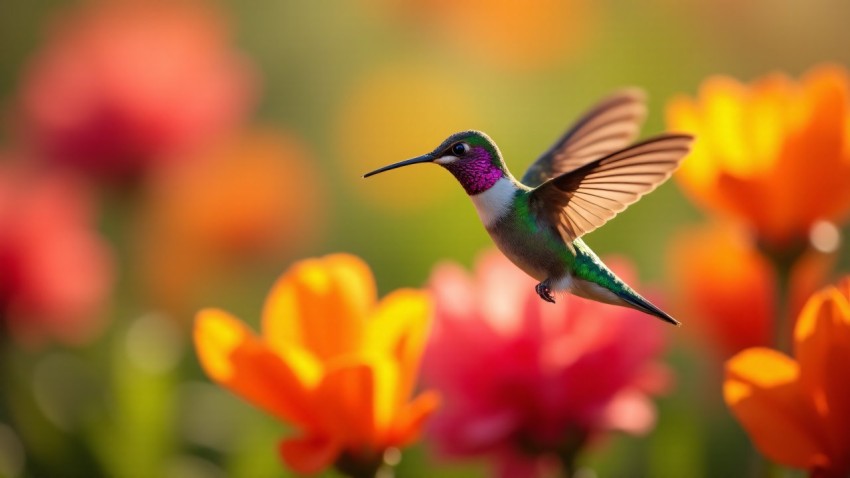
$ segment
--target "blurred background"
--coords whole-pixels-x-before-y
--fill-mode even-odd
[[[817,64],[850,64],[850,3],[839,0],[671,1],[566,0],[453,2],[444,0],[317,2],[270,1],[107,2],[0,0],[0,350],[0,476],[233,477],[289,476],[276,454],[276,444],[287,428],[205,379],[189,340],[194,312],[205,306],[223,307],[256,327],[264,297],[277,276],[296,259],[342,251],[360,256],[373,268],[380,294],[401,287],[425,285],[435,264],[449,260],[469,267],[491,244],[468,199],[452,177],[434,166],[410,167],[365,180],[363,172],[427,152],[456,130],[479,129],[493,137],[517,177],[588,107],[618,87],[639,86],[649,94],[649,113],[642,136],[664,132],[666,106],[676,95],[696,96],[704,79],[722,73],[745,83],[775,71],[796,78]],[[705,338],[678,286],[692,250],[675,243],[708,218],[672,180],[585,239],[599,255],[628,257],[637,270],[642,286],[686,325],[668,332],[665,359],[675,370],[671,390],[659,400],[655,430],[642,437],[612,435],[589,449],[580,462],[598,476],[715,477],[765,473],[766,467],[722,401],[722,360],[734,351]],[[426,440],[405,451],[397,476],[490,476],[483,462],[437,460]],[[818,285],[850,269],[850,247],[832,244],[828,263],[810,282]],[[719,253],[710,238],[700,254]],[[733,267],[717,272],[741,278]]]

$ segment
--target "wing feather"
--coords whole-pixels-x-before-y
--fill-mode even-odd
[[[576,169],[588,163],[622,149],[629,145],[635,138],[646,115],[645,96],[639,89],[626,89],[615,93],[597,104],[589,110],[543,154],[531,165],[520,181],[530,187],[536,187],[551,178]]]
[[[684,134],[666,134],[655,137],[587,163],[574,170],[562,174],[547,181],[530,192],[532,209],[538,217],[554,225],[568,244],[585,234],[596,229],[644,195],[653,190],[668,178],[689,151],[693,138]]]

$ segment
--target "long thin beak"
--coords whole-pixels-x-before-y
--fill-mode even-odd
[[[363,175],[364,178],[386,171],[413,164],[431,162],[437,159],[431,153],[385,166],[370,172]]]

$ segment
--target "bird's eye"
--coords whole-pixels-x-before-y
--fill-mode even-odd
[[[465,143],[457,143],[452,146],[451,150],[454,155],[460,157],[458,156],[463,156],[465,154],[469,151],[469,145]]]

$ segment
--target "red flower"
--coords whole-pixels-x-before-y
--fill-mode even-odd
[[[435,326],[423,366],[424,382],[444,395],[444,407],[435,415],[432,435],[442,452],[454,456],[490,456],[496,458],[501,476],[534,476],[543,461],[554,458],[567,462],[591,438],[607,430],[623,430],[634,433],[646,432],[653,426],[655,413],[648,394],[660,391],[667,379],[656,359],[663,347],[662,328],[646,322],[639,312],[569,296],[562,297],[555,306],[541,301],[534,291],[534,282],[498,253],[489,253],[479,262],[473,278],[453,264],[440,266],[432,273],[431,288],[435,301]],[[617,273],[630,280],[628,266],[612,261]]]
[[[211,138],[240,121],[250,105],[254,87],[254,79],[245,61],[229,44],[229,35],[221,18],[207,7],[187,2],[93,2],[82,9],[62,16],[47,36],[47,43],[31,62],[23,78],[20,106],[24,133],[51,159],[85,169],[93,174],[112,176],[138,173],[165,156]]]
[[[105,244],[91,228],[92,221],[90,204],[82,189],[69,178],[61,175],[37,176],[5,167],[0,169],[0,313],[14,337],[25,342],[53,339],[63,342],[76,343],[89,339],[99,328],[99,310],[109,292],[113,273],[112,258]]]

